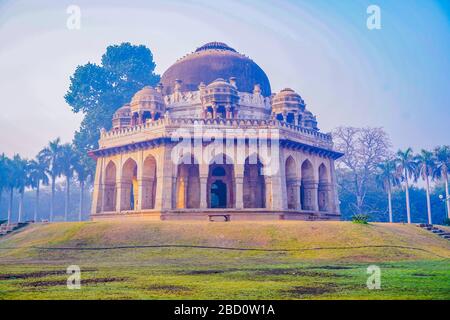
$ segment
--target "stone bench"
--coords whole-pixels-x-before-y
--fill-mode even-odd
[[[223,222],[229,222],[230,220],[230,214],[208,214],[209,221],[212,222],[217,221],[213,218],[220,217],[224,218]]]

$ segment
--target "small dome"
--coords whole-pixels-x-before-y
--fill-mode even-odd
[[[217,89],[215,88],[227,89],[231,90],[236,91],[236,89],[233,85],[221,78],[218,78],[208,85],[207,84],[206,89]]]
[[[275,95],[272,100],[272,106],[273,112],[277,113],[290,112],[294,112],[304,110],[305,106],[304,102],[300,95],[293,90],[289,88],[285,88]]]
[[[159,111],[163,109],[164,103],[163,97],[161,93],[156,89],[150,86],[147,86],[137,92],[133,97],[130,104],[131,106],[131,113],[142,111]]]
[[[125,104],[125,105],[118,109],[116,111],[113,116],[113,119],[118,118],[122,118],[131,117],[131,111],[130,106],[129,104]]]
[[[273,99],[273,103],[284,102],[289,102],[293,103],[304,104],[304,102],[300,95],[290,88],[285,88],[275,95]]]
[[[113,116],[112,123],[113,129],[118,129],[126,127],[129,127],[131,122],[131,112],[130,105],[126,104],[120,108],[115,112]]]
[[[150,86],[145,86],[144,88],[135,93],[135,94],[132,99],[131,104],[135,103],[136,102],[141,102],[159,100],[162,102],[163,100],[161,93],[159,92],[154,88]]]

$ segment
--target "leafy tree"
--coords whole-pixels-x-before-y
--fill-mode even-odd
[[[155,86],[161,78],[154,73],[155,65],[151,51],[143,45],[132,45],[128,42],[123,44],[108,46],[101,60],[101,65],[90,63],[77,67],[72,77],[69,89],[65,96],[66,101],[75,113],[84,112],[84,117],[79,130],[75,133],[74,144],[76,148],[85,152],[98,147],[99,132],[101,128],[110,129],[112,116],[116,110],[131,99],[134,93],[147,85]]]
[[[393,223],[392,210],[392,187],[399,185],[399,180],[398,175],[396,169],[395,162],[392,160],[385,160],[377,165],[378,172],[377,173],[377,181],[382,185],[383,189],[387,192],[388,196],[389,223]]]
[[[50,215],[50,221],[53,221],[54,212],[54,208],[55,188],[56,180],[61,174],[60,162],[61,152],[61,147],[60,138],[58,138],[49,142],[48,146],[41,150],[38,156],[40,158],[46,163],[47,168],[47,172],[51,179],[51,192]]]
[[[61,173],[65,176],[66,180],[66,193],[65,206],[64,213],[65,221],[67,221],[68,217],[70,198],[70,182],[73,176],[74,172],[74,167],[76,160],[75,153],[71,144],[68,143],[61,146],[61,154],[59,158],[59,166],[61,170]]]
[[[408,148],[404,151],[400,150],[397,153],[397,157],[396,159],[398,171],[402,174],[402,178],[405,182],[406,207],[407,209],[407,221],[410,225],[411,221],[411,212],[409,194],[409,179],[416,178],[417,168],[417,164],[414,159],[413,152],[412,148]]]
[[[428,224],[432,224],[431,206],[430,195],[430,183],[429,178],[432,177],[436,166],[434,156],[432,152],[422,149],[420,154],[416,155],[415,159],[417,162],[417,170],[418,170],[417,174],[420,175],[426,184],[426,196],[427,204]]]
[[[344,156],[335,163],[340,172],[344,174],[347,178],[338,180],[340,188],[353,195],[354,200],[353,205],[357,214],[365,213],[366,207],[366,198],[369,185],[375,183],[374,178],[378,164],[389,156],[390,141],[385,131],[381,128],[372,128],[338,127],[333,133],[334,142],[337,150],[344,153]]]
[[[40,191],[40,186],[41,184],[45,185],[49,185],[49,180],[47,174],[48,169],[47,163],[44,158],[38,155],[35,160],[31,160],[29,165],[30,167],[30,173],[31,187],[36,190],[34,213],[33,219],[36,223],[38,220],[39,203]]]
[[[448,182],[448,176],[450,165],[450,146],[443,146],[439,147],[436,147],[434,151],[435,156],[436,160],[436,166],[434,172],[435,177],[444,181],[446,201],[447,211],[448,217],[450,220],[450,198]]]

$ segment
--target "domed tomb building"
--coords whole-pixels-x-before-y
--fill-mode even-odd
[[[211,42],[182,58],[165,71],[157,88],[146,86],[136,93],[129,103],[118,108],[113,117],[111,131],[102,130],[98,149],[89,153],[97,161],[91,216],[93,220],[127,217],[145,217],[164,220],[177,219],[196,219],[205,220],[220,217],[233,220],[278,219],[319,220],[336,220],[340,218],[333,161],[343,155],[333,150],[332,135],[319,132],[316,118],[298,93],[289,88],[273,94],[267,75],[255,62],[223,43]]]

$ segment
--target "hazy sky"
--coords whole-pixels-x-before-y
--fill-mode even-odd
[[[395,148],[412,145],[415,149],[434,147],[439,144],[450,144],[450,0],[390,0],[226,1],[76,1],[0,1],[0,151],[11,155],[16,152],[32,158],[49,140],[59,136],[65,141],[70,141],[81,120],[81,115],[73,114],[63,97],[69,85],[69,78],[77,65],[99,61],[107,46],[127,41],[136,44],[144,44],[152,50],[157,66],[157,72],[161,73],[180,57],[207,42],[220,41],[249,56],[263,68],[269,77],[274,92],[289,86],[302,95],[311,111],[317,115],[321,130],[327,132],[340,125],[367,126],[383,126],[390,135]],[[382,30],[368,30],[366,26],[367,8],[371,3],[381,7]],[[65,26],[68,15],[65,11],[69,5],[78,5],[81,10],[81,30],[70,30]]]

